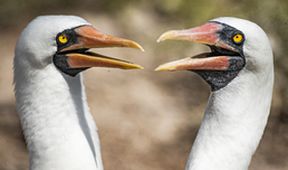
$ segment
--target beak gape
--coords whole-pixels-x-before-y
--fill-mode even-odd
[[[235,28],[225,24],[214,21],[210,21],[204,25],[190,29],[184,30],[179,30],[169,31],[161,35],[157,42],[160,42],[166,40],[182,40],[195,42],[204,44],[210,46],[211,52],[199,54],[193,57],[190,57],[171,62],[161,65],[154,70],[158,71],[171,71],[186,70],[193,71],[200,75],[210,86],[212,91],[218,90],[224,87],[237,76],[240,71],[244,68],[245,64],[245,58],[243,52],[243,43],[245,39],[243,33]]]
[[[60,70],[69,75],[74,76],[78,74],[78,73],[91,67],[104,67],[124,69],[143,69],[143,67],[137,64],[131,63],[131,62],[101,55],[87,50],[93,48],[119,47],[125,47],[139,49],[142,51],[144,51],[142,47],[137,43],[133,41],[126,39],[120,38],[110,35],[104,34],[97,30],[93,27],[88,25],[78,27],[73,30],[75,35],[76,39],[72,44],[66,47],[60,49],[57,53],[53,58],[54,63]]]
[[[209,46],[215,46],[219,48],[228,49],[226,50],[237,51],[233,47],[221,40],[218,33],[221,32],[224,26],[220,24],[212,22],[210,22],[201,26],[189,29],[183,30],[174,30],[166,32],[160,36],[157,42],[161,42],[167,40],[183,40],[188,41],[205,44]],[[229,69],[230,65],[230,56],[224,55],[219,55],[215,56],[211,53],[204,53],[194,56],[195,57],[190,57],[175,61],[164,64],[156,68],[156,71],[170,71],[185,70],[198,71],[205,70],[224,71]]]

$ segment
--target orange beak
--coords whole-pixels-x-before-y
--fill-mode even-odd
[[[194,42],[201,43],[208,45],[220,47],[224,49],[228,49],[234,51],[235,49],[224,42],[220,38],[218,34],[223,28],[223,26],[216,23],[210,22],[201,26],[189,29],[183,30],[174,30],[166,32],[160,36],[157,42],[161,42],[167,40],[181,40],[190,41]],[[209,70],[224,71],[228,69],[230,64],[229,61],[229,56],[209,56],[209,53],[205,53],[192,57],[190,57],[171,62],[161,65],[154,70],[157,71],[168,71],[187,70],[196,71],[205,70]]]
[[[139,44],[133,41],[121,38],[116,37],[111,35],[104,34],[99,31],[93,27],[89,25],[85,25],[74,29],[76,34],[77,38],[76,42],[71,45],[60,50],[60,53],[64,53],[67,58],[68,67],[72,69],[77,69],[93,67],[107,67],[111,68],[130,69],[143,69],[143,67],[137,64],[132,63],[128,61],[118,59],[101,55],[96,53],[91,52],[87,52],[86,49],[93,48],[116,47],[125,47],[139,49],[144,52],[144,50]],[[76,50],[83,50],[80,52]]]

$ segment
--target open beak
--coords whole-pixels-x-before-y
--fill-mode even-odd
[[[60,54],[61,53],[65,54],[67,63],[69,68],[73,69],[77,69],[95,67],[107,67],[111,68],[130,69],[143,69],[143,67],[137,64],[132,63],[128,61],[118,59],[98,54],[87,50],[87,49],[92,48],[116,47],[125,47],[139,49],[144,52],[144,50],[139,44],[133,41],[121,38],[116,37],[111,35],[104,34],[99,31],[93,27],[89,25],[85,25],[74,29],[76,34],[77,38],[76,42],[69,46],[60,50]]]
[[[235,51],[237,50],[220,39],[219,33],[223,29],[223,25],[215,22],[209,22],[201,26],[189,29],[183,30],[174,30],[166,32],[160,36],[157,42],[161,42],[167,40],[183,40],[188,41],[205,44],[211,46],[237,52]],[[214,56],[210,53],[204,53],[193,57],[190,57],[171,62],[161,65],[154,70],[157,71],[168,71],[187,70],[196,71],[207,70],[224,71],[229,69],[230,64],[229,59],[231,57],[224,55],[220,55]]]
[[[190,57],[174,61],[163,64],[159,66],[154,70],[156,71],[178,71],[182,70],[201,71],[206,70],[223,71],[228,70],[229,66],[229,59],[227,56],[207,57],[206,59],[206,55],[205,53],[200,55],[204,57],[202,58],[192,58]],[[198,55],[199,57],[201,56],[199,55]]]

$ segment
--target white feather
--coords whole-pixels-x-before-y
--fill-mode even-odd
[[[239,75],[225,87],[211,94],[209,100],[202,123],[193,146],[186,166],[186,170],[247,170],[252,157],[258,145],[267,122],[271,103],[274,78],[272,50],[267,37],[263,30],[257,25],[249,21],[233,18],[224,17],[226,18],[218,18],[214,20],[229,25],[242,31],[246,38],[244,46],[244,52],[247,64],[244,69],[240,71]]]
[[[91,25],[81,18],[72,16],[43,16],[37,18],[30,23],[22,33],[18,41],[15,52],[14,65],[14,77],[16,101],[17,108],[28,147],[30,159],[30,170],[103,170],[98,136],[96,126],[87,104],[85,90],[82,81],[82,76],[70,77],[63,74],[56,68],[52,62],[52,57],[57,50],[55,38],[58,33],[66,29],[76,27],[82,25]]]

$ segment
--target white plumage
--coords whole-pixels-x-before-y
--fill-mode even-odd
[[[204,53],[195,58],[187,58],[161,65],[155,70],[162,71],[189,70],[195,71],[210,84],[212,90],[204,116],[201,125],[194,143],[186,166],[186,170],[247,170],[252,157],[258,145],[263,133],[269,115],[272,96],[274,78],[273,57],[272,50],[268,39],[264,31],[256,24],[246,20],[229,17],[223,17],[212,20],[205,24],[195,28],[184,30],[175,30],[166,32],[159,38],[159,42],[169,39],[174,40],[186,40],[206,44],[211,47],[211,53]]]
[[[242,31],[246,37],[246,41],[243,49],[247,64],[244,69],[240,71],[239,75],[226,86],[218,91],[211,93],[202,123],[191,151],[188,163],[186,167],[187,170],[244,170],[248,169],[249,164],[262,136],[269,115],[272,96],[274,78],[273,63],[273,56],[270,44],[266,35],[262,29],[254,23],[244,20],[233,18],[219,18],[214,20],[232,26]]]
[[[36,18],[24,29],[16,45],[14,63],[14,77],[16,101],[17,108],[28,147],[30,159],[30,170],[103,170],[100,147],[96,125],[90,112],[87,104],[85,90],[82,76],[80,72],[85,70],[89,67],[110,67],[126,69],[133,69],[142,68],[139,65],[90,52],[86,50],[95,47],[113,47],[118,46],[125,47],[138,48],[143,49],[140,45],[132,41],[104,34],[92,27],[90,23],[81,18],[73,16],[42,16]]]
[[[86,100],[86,96],[81,74],[76,77],[71,77],[60,72],[56,68],[53,64],[51,58],[57,50],[53,37],[65,29],[88,24],[86,21],[78,17],[67,16],[59,17],[48,16],[50,17],[39,17],[29,24],[20,37],[15,51],[14,68],[14,73],[15,91],[17,108],[28,147],[30,159],[30,170],[78,170],[82,169],[89,170],[103,170],[99,142],[96,126],[89,110]]]

